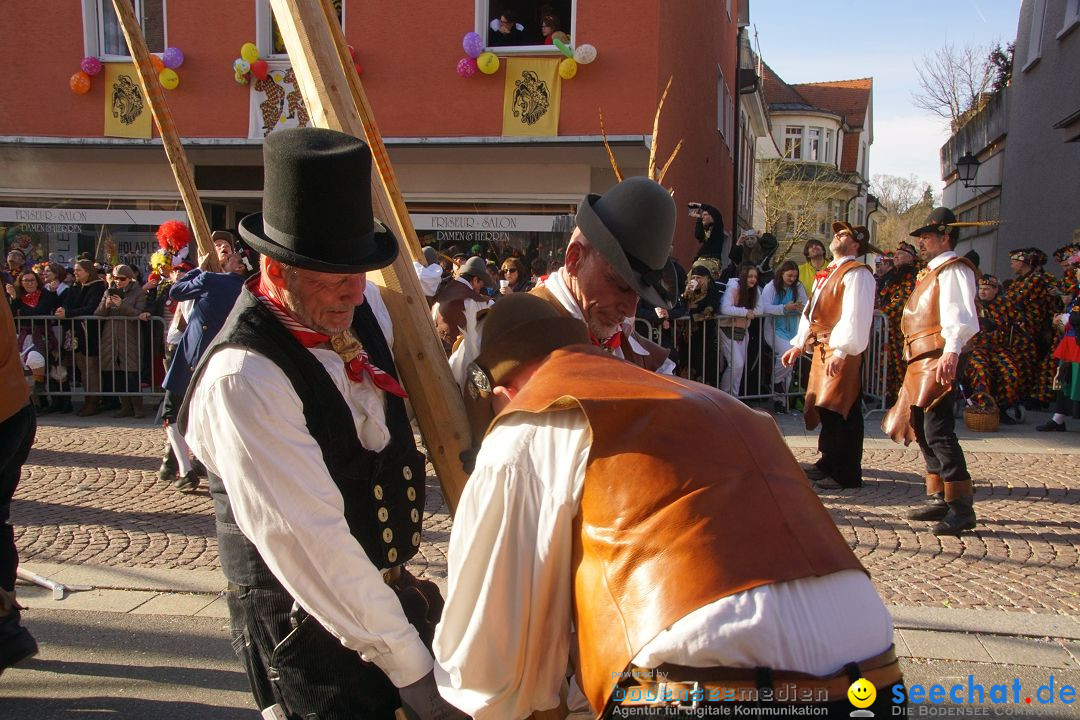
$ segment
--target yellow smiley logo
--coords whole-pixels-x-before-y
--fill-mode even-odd
[[[873,704],[876,698],[876,689],[873,684],[865,679],[861,678],[851,685],[848,690],[848,697],[853,706],[857,708],[866,708]]]

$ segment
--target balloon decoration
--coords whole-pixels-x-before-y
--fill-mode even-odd
[[[477,59],[483,53],[484,47],[484,42],[482,37],[476,32],[470,32],[465,34],[462,45],[464,50],[469,58]]]
[[[500,67],[500,61],[497,55],[491,52],[482,52],[476,59],[477,67],[482,74],[491,75],[498,71]]]
[[[248,42],[242,45],[240,54],[243,59],[250,63],[254,63],[259,57],[258,48],[254,43]]]
[[[96,57],[92,56],[88,56],[83,58],[80,64],[81,71],[92,77],[97,75],[102,71],[103,67],[102,62]]]
[[[85,71],[79,71],[72,75],[69,80],[69,86],[72,92],[78,95],[84,95],[90,90],[91,84],[90,76]]]
[[[184,56],[181,50],[175,47],[167,47],[162,56],[163,61],[165,66],[170,69],[174,69],[178,68],[183,64]]]
[[[584,44],[576,47],[573,52],[573,59],[580,65],[585,65],[589,64],[595,60],[597,55],[596,48],[590,44]]]
[[[568,58],[573,58],[573,51],[568,45],[558,38],[553,38],[553,44],[562,54]]]
[[[159,73],[158,78],[161,85],[168,90],[173,90],[179,85],[179,76],[172,68],[165,68]]]
[[[265,80],[268,75],[269,71],[268,63],[265,60],[259,59],[251,63],[250,68],[251,73],[257,80]]]
[[[576,76],[578,68],[577,62],[572,58],[565,58],[559,62],[558,72],[561,78],[568,80]]]
[[[155,72],[155,73],[159,73],[166,68],[164,62],[160,56],[152,53],[149,56],[150,62]]]
[[[471,78],[477,73],[477,60],[469,57],[464,57],[459,60],[456,67],[457,74],[463,78]]]

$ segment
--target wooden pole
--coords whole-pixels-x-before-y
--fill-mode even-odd
[[[137,71],[140,86],[150,106],[150,110],[161,135],[163,145],[188,216],[197,247],[201,266],[215,272],[221,272],[221,267],[211,240],[209,227],[199,199],[193,176],[156,73],[150,61],[150,55],[132,5],[128,0],[113,0],[114,7]]]
[[[372,175],[372,209],[394,233],[404,250],[392,264],[378,273],[393,323],[397,366],[410,399],[431,460],[440,481],[449,509],[454,511],[466,480],[459,453],[470,448],[470,434],[460,390],[453,380],[411,260],[420,257],[420,245],[405,208],[384,147],[352,63],[340,55],[345,46],[336,15],[331,6],[318,0],[269,0],[310,117],[315,126],[341,131],[368,141],[378,173]]]

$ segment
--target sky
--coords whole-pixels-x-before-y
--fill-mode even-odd
[[[750,36],[767,64],[788,84],[868,77],[874,78],[873,95],[874,141],[870,151],[869,175],[915,175],[929,183],[936,193],[942,189],[938,152],[949,136],[948,121],[914,106],[910,96],[919,89],[915,63],[945,43],[961,46],[965,44],[986,45],[996,40],[1005,45],[1015,39],[1021,0],[911,0],[901,3],[888,0],[750,0]]]

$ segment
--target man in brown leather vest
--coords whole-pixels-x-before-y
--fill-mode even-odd
[[[822,424],[818,445],[822,457],[805,471],[808,477],[823,489],[862,487],[863,420],[861,410],[861,376],[862,356],[869,342],[876,288],[873,274],[869,267],[854,258],[869,250],[869,233],[865,227],[854,227],[845,222],[833,222],[834,236],[830,247],[834,260],[816,275],[812,294],[803,314],[791,348],[780,359],[786,367],[792,366],[804,351],[811,353],[811,365],[804,404],[804,422],[809,431]]]
[[[896,441],[908,445],[914,439],[922,450],[927,469],[925,480],[928,498],[925,505],[909,513],[908,517],[920,520],[938,520],[933,529],[934,535],[958,535],[975,527],[976,517],[973,508],[973,488],[963,451],[954,432],[954,384],[960,354],[979,328],[975,299],[977,270],[968,259],[956,256],[957,230],[955,215],[947,207],[932,209],[924,225],[910,234],[918,239],[919,254],[927,264],[904,308],[901,326],[904,336],[904,356],[908,364],[897,401],[882,420],[882,429]]]
[[[861,675],[878,688],[880,718],[889,714],[890,687],[902,680],[891,649],[891,622],[871,582],[810,487],[770,417],[707,385],[657,374],[615,359],[589,344],[585,327],[529,295],[513,295],[498,302],[488,314],[481,352],[471,369],[473,380],[496,396],[499,414],[488,433],[458,507],[448,555],[448,597],[435,643],[441,694],[476,719],[516,720],[558,706],[569,657],[584,696],[597,717],[629,704],[734,706],[757,698],[766,705],[813,702],[850,712],[846,689]]]

